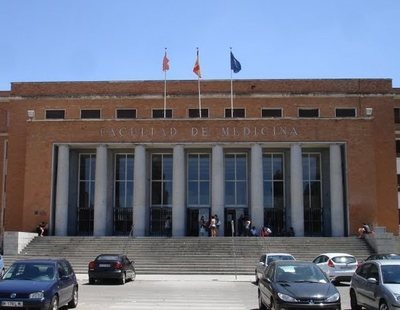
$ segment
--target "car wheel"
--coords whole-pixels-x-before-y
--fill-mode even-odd
[[[259,310],[267,310],[266,306],[264,305],[262,301],[261,294],[260,290],[258,290],[258,300]]]
[[[78,304],[78,291],[77,287],[74,287],[71,301],[68,303],[68,307],[71,308],[76,308]]]
[[[95,279],[93,278],[89,278],[89,284],[95,284]]]
[[[351,309],[354,310],[360,310],[361,308],[358,304],[356,295],[353,289],[352,291],[351,289],[350,294],[350,299]]]
[[[383,301],[380,303],[379,310],[389,310],[389,308],[386,302],[384,301]]]
[[[124,273],[122,273],[122,276],[120,280],[120,284],[123,285],[126,283],[126,274]]]
[[[136,277],[136,272],[134,271],[133,270],[131,280],[134,281]]]
[[[57,296],[53,296],[53,297],[49,306],[49,310],[58,310],[58,298]]]

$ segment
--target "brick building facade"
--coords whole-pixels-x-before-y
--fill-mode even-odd
[[[201,81],[201,118],[199,111],[198,81],[167,81],[167,99],[164,107],[164,81],[12,83],[10,91],[0,92],[0,157],[2,230],[33,231],[40,221],[48,222],[50,235],[127,235],[132,227],[136,236],[162,235],[199,236],[199,220],[217,214],[222,222],[219,235],[239,234],[241,218],[249,218],[255,227],[270,226],[275,234],[283,234],[292,226],[297,236],[345,236],[355,234],[362,222],[385,227],[389,232],[398,233],[398,208],[396,170],[396,126],[394,116],[399,91],[393,87],[390,79],[329,79],[323,80],[239,80],[233,82],[234,94],[232,111],[229,80]],[[171,228],[164,226],[167,219],[172,223]]]

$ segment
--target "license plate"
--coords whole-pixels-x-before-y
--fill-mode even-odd
[[[108,264],[99,264],[99,267],[109,267],[112,265]]]
[[[2,301],[1,304],[1,306],[6,307],[23,307],[23,302],[21,301]]]
[[[345,266],[340,268],[343,270],[347,270],[353,268],[350,266]]]

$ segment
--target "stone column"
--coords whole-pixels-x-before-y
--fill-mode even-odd
[[[212,149],[212,193],[212,204],[211,213],[212,215],[217,214],[222,224],[219,229],[219,236],[224,236],[224,183],[224,156],[223,149],[221,145],[215,145]]]
[[[55,236],[66,236],[68,233],[68,207],[69,185],[69,145],[60,145],[58,148],[57,176],[56,196],[55,225]]]
[[[291,195],[291,225],[294,229],[296,236],[304,236],[304,209],[303,186],[302,156],[301,146],[298,144],[292,144],[290,150],[290,173]]]
[[[262,147],[258,144],[253,144],[251,148],[251,207],[250,211],[252,221],[252,225],[259,229],[264,226],[264,221],[263,182],[263,160]]]
[[[107,148],[104,144],[97,147],[96,154],[96,164],[95,187],[94,214],[94,227],[93,236],[106,236],[107,212],[107,182],[108,178],[107,171]]]
[[[135,147],[134,162],[134,187],[133,191],[134,195],[133,208],[133,214],[134,236],[145,236],[146,226],[146,179],[147,181],[146,172],[146,158],[145,147],[142,145],[138,145]]]
[[[343,192],[343,183],[342,166],[341,149],[339,144],[330,144],[330,186],[331,208],[331,222],[332,236],[344,236],[344,215]]]
[[[172,236],[185,236],[185,228],[186,224],[185,215],[185,166],[184,147],[181,145],[175,145],[173,151],[173,179],[172,210]]]

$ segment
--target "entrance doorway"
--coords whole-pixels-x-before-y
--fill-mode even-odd
[[[233,236],[239,236],[242,234],[243,230],[243,224],[242,219],[247,217],[248,215],[248,210],[244,208],[227,208],[226,210],[225,208],[224,223],[224,235],[227,236],[232,236],[232,227],[233,225],[234,232]]]
[[[202,216],[203,216],[206,222],[209,220],[210,216],[210,209],[208,208],[188,208],[187,211],[187,235],[190,236],[200,236],[200,220]]]
[[[153,207],[151,208],[150,217],[150,235],[157,236],[170,236],[172,231],[172,208],[168,207]],[[169,224],[166,223],[168,222]]]

